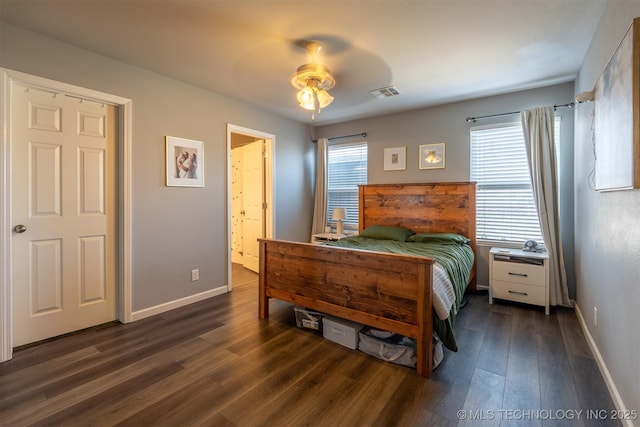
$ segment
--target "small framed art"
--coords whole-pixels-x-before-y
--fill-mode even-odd
[[[194,187],[204,187],[204,146],[203,142],[168,136],[166,136],[166,185],[171,186]]]
[[[406,146],[399,146],[401,147],[384,148],[384,171],[401,170],[406,170]]]
[[[419,150],[419,169],[436,169],[445,168],[445,143],[438,143],[436,144],[430,144],[420,145]]]

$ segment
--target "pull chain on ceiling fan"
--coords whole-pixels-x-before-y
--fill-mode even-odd
[[[335,86],[335,80],[326,66],[317,63],[317,57],[322,47],[317,42],[311,42],[306,46],[311,58],[311,63],[304,64],[297,68],[295,75],[291,78],[291,82],[294,87],[299,90],[297,93],[297,99],[301,107],[312,112],[312,120],[315,120],[315,113],[320,114],[321,110],[331,104],[334,99],[327,91]]]

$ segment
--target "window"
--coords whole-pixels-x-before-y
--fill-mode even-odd
[[[477,182],[476,216],[478,241],[520,244],[529,239],[543,241],[534,201],[522,127],[520,123],[471,128],[471,180]],[[556,155],[558,151],[560,137],[560,117],[555,118]]]
[[[346,208],[347,219],[343,222],[345,229],[358,229],[359,213],[358,185],[367,183],[367,142],[346,144],[334,144],[328,146],[328,167],[327,190],[327,223],[335,223],[331,220],[333,208]]]

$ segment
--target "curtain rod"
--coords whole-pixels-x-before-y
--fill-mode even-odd
[[[333,137],[327,138],[329,141],[337,139],[349,138],[351,137],[360,136],[364,138],[367,136],[367,133],[365,132],[362,133],[349,135]],[[317,143],[318,140],[317,139],[313,140],[312,138],[312,143]]]
[[[474,123],[478,120],[499,117],[509,115],[520,114],[522,111],[516,111],[510,112],[481,116],[473,117],[467,117],[466,120],[467,123]],[[576,106],[574,101],[568,103],[560,105],[553,105],[554,110],[561,108],[565,108],[572,109]]]

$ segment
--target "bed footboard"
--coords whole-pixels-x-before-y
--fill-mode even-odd
[[[268,239],[260,239],[259,316],[262,320],[269,317],[269,298],[275,298],[373,327],[390,331],[414,338],[417,342],[417,373],[428,377],[432,370],[432,302],[433,259],[407,256]]]

